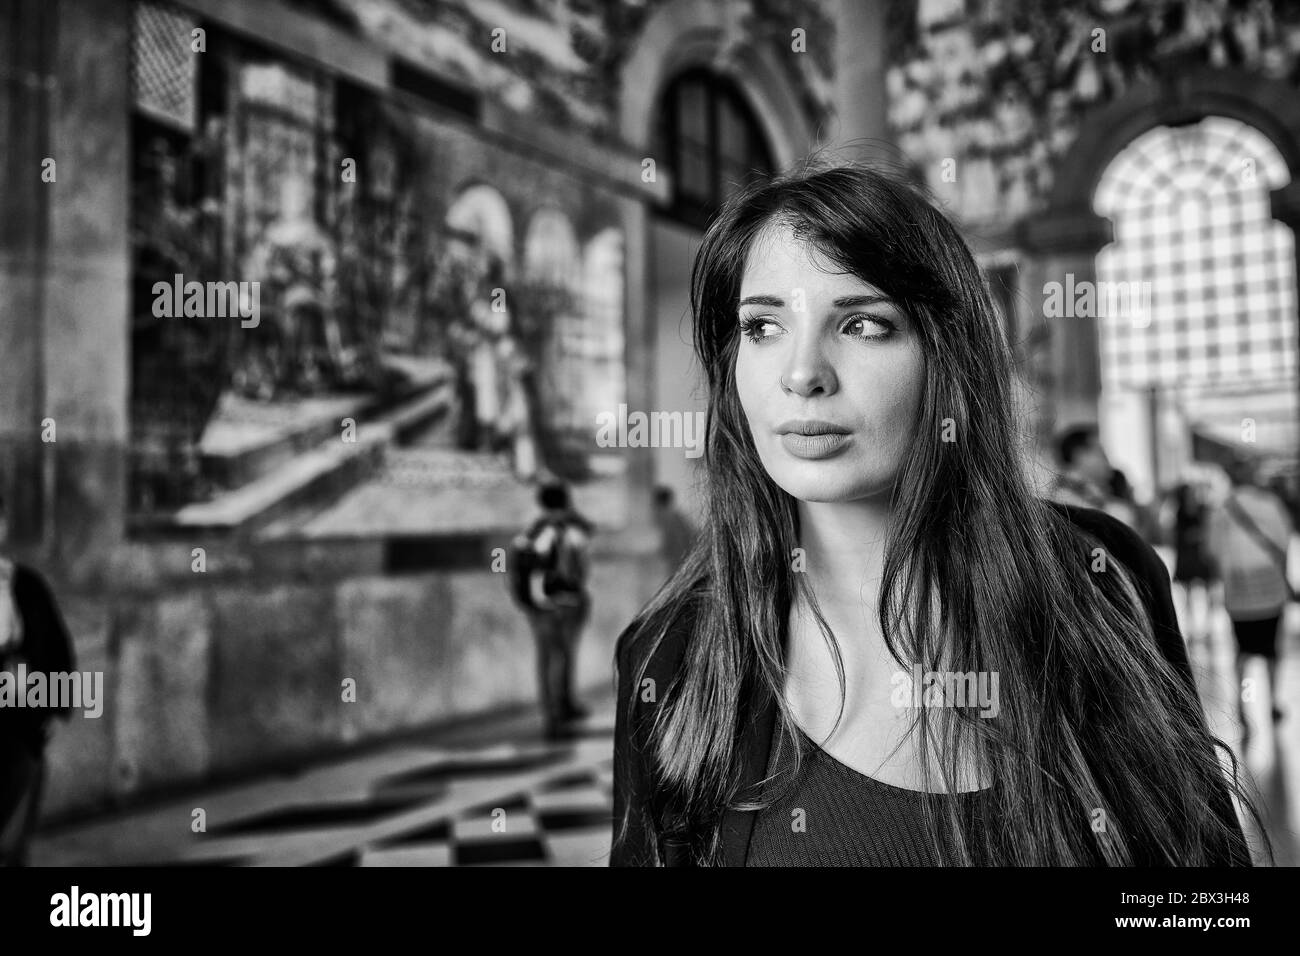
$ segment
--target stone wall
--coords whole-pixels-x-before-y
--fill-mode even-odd
[[[981,262],[1007,269],[1010,308],[1035,419],[1040,474],[1051,466],[1050,438],[1065,424],[1103,419],[1099,403],[1101,379],[1096,324],[1048,317],[1043,310],[1045,283],[1094,280],[1096,254],[1112,239],[1111,223],[1092,212],[1092,193],[1107,164],[1127,142],[1155,126],[1192,121],[1215,111],[1290,136],[1281,91],[1300,84],[1300,10],[1280,2],[1231,3],[1226,0],[1120,0],[1084,5],[1038,0],[889,0],[886,80],[889,126],[905,163],[963,228]],[[1274,195],[1275,214],[1287,206]]]
[[[349,28],[383,46],[496,99],[510,109],[559,127],[573,127],[606,137],[618,131],[619,71],[628,59],[647,20],[659,10],[674,7],[674,0],[577,0],[546,4],[520,0],[483,3],[474,0],[338,0],[336,6]],[[790,78],[798,86],[801,106],[819,121],[831,114],[835,71],[833,43],[837,9],[836,0],[731,0],[726,5],[723,47],[743,41],[775,51],[790,64]],[[788,58],[794,29],[803,29],[809,54]]]
[[[984,0],[965,4],[948,0],[890,0],[888,89],[889,119],[899,146],[934,191],[966,223],[978,226],[1012,222],[1043,207],[1062,160],[1076,143],[1082,118],[1092,109],[1118,99],[1136,85],[1201,66],[1238,68],[1296,84],[1300,79],[1300,13],[1293,5],[1269,1],[1241,4],[1192,0],[1125,0],[1097,5],[1058,4],[1049,0]]]
[[[0,89],[0,125],[8,142],[0,162],[0,318],[0,489],[10,503],[12,538],[25,543],[43,542],[48,553],[80,575],[91,576],[103,565],[105,550],[121,533],[125,475],[127,339],[125,335],[128,267],[126,191],[128,152],[127,110],[128,20],[120,3],[65,0],[60,5],[24,0],[5,12],[7,31],[0,38],[0,59],[8,77]],[[122,116],[121,123],[103,123],[104,116]]]
[[[117,580],[111,593],[56,593],[76,645],[78,670],[104,672],[103,715],[89,719],[79,711],[58,727],[49,751],[50,777],[43,813],[47,821],[66,819],[197,785],[321,757],[399,733],[501,708],[532,705],[538,698],[533,640],[525,619],[507,597],[505,576],[484,569],[440,570],[398,575],[385,572],[381,542],[281,542],[253,546],[209,541],[206,572],[193,572],[189,546],[140,544],[124,547],[114,564]],[[575,681],[586,693],[599,694],[612,688],[614,640],[667,574],[657,554],[616,546],[597,550],[593,564],[593,612],[580,647]],[[356,702],[344,702],[343,681],[354,679]],[[506,542],[484,539],[484,554]]]
[[[74,637],[79,669],[104,672],[106,700],[102,717],[61,724],[50,751],[47,823],[203,783],[286,766],[398,732],[536,700],[532,637],[490,564],[486,538],[478,558],[411,573],[391,573],[382,540],[252,542],[236,537],[148,542],[127,537],[125,469],[128,441],[130,52],[128,0],[23,1],[11,20],[21,29],[0,39],[0,55],[19,66],[18,80],[0,86],[0,125],[23,131],[22,142],[0,159],[2,181],[31,184],[0,194],[0,307],[0,486],[9,502],[15,532],[5,551],[48,577]],[[410,112],[430,221],[437,221],[463,185],[482,181],[500,191],[510,208],[518,254],[531,216],[544,205],[561,208],[581,242],[611,225],[623,231],[627,249],[627,394],[636,407],[647,406],[651,359],[644,351],[643,234],[649,187],[640,184],[640,156],[551,127],[544,118],[487,110],[480,123],[423,106],[392,92],[390,105]],[[614,639],[664,577],[648,530],[648,469],[630,469],[630,525],[599,544],[593,588],[596,602],[578,663],[579,684],[590,691],[610,686]],[[319,67],[331,52],[364,44],[366,53],[337,61],[365,80],[382,79],[385,51],[287,5],[275,8]],[[41,160],[57,158],[57,182],[41,183]],[[344,703],[340,684],[349,676],[357,681],[357,702]],[[231,4],[230,16],[258,17],[259,4]],[[207,550],[207,571],[190,570],[194,547]],[[42,441],[42,420],[56,421],[57,441]],[[204,15],[223,6],[195,0]]]

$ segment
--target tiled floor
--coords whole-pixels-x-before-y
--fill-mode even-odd
[[[292,777],[276,777],[125,815],[42,834],[33,842],[32,865],[319,865],[422,866],[527,865],[605,866],[608,862],[612,800],[611,785],[612,699],[596,710],[575,740],[553,743],[540,740],[530,716],[503,727],[497,722],[440,735],[439,744],[393,746]]]
[[[392,745],[296,775],[283,775],[41,835],[32,846],[33,865],[161,864],[430,866],[607,865],[611,824],[611,752],[613,700],[598,704],[580,739],[561,743],[543,742],[532,714],[473,722],[425,741]],[[1246,711],[1254,731],[1244,756],[1259,795],[1278,866],[1300,862],[1300,640],[1284,642],[1278,700],[1288,713],[1278,725],[1271,722],[1262,662],[1253,662],[1245,677],[1262,687]],[[1218,618],[1211,641],[1192,642],[1190,654],[1212,730],[1241,754],[1231,631],[1226,617]]]
[[[1300,866],[1300,638],[1300,619],[1283,628],[1292,635],[1279,641],[1278,703],[1285,715],[1278,724],[1272,721],[1265,666],[1260,658],[1248,659],[1244,679],[1253,691],[1244,709],[1251,733],[1245,742],[1237,715],[1238,690],[1235,669],[1235,646],[1228,618],[1219,615],[1209,641],[1200,640],[1189,643],[1189,654],[1212,733],[1224,740],[1245,763],[1274,850],[1276,866]]]

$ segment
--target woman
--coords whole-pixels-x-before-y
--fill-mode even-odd
[[[1240,863],[1251,862],[1173,617],[1168,578],[1154,552],[1120,523],[1098,512],[1039,502],[1018,469],[1006,342],[977,265],[953,226],[913,189],[866,169],[833,167],[757,184],[732,197],[709,230],[694,265],[695,348],[708,378],[706,527],[686,561],[619,638],[613,865]]]
[[[1287,575],[1287,554],[1293,530],[1287,508],[1277,496],[1257,484],[1254,464],[1244,459],[1233,462],[1228,471],[1233,487],[1209,520],[1209,541],[1224,583],[1224,605],[1231,621],[1237,647],[1238,717],[1242,727],[1243,747],[1249,741],[1250,730],[1245,711],[1246,695],[1245,670],[1247,656],[1260,656],[1266,663],[1272,722],[1279,722],[1284,716],[1277,697],[1278,635],[1291,592]]]
[[[1213,595],[1215,572],[1207,552],[1208,510],[1201,497],[1198,488],[1184,481],[1174,490],[1173,539],[1175,555],[1173,581],[1175,585],[1176,603],[1181,601],[1183,608],[1182,620],[1187,622],[1190,642],[1194,644],[1199,638],[1208,648],[1211,642],[1212,626],[1216,610]],[[1195,611],[1199,605],[1201,612]]]

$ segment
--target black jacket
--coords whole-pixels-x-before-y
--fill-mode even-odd
[[[15,604],[22,623],[22,640],[16,655],[0,659],[0,669],[15,673],[20,659],[25,662],[27,673],[41,672],[47,674],[72,672],[75,667],[72,641],[49,586],[39,572],[22,564],[15,564],[12,585]],[[36,754],[44,748],[46,724],[55,716],[68,717],[70,708],[12,708],[0,707],[0,742],[19,742]]]
[[[651,706],[636,693],[632,725],[628,725],[627,702],[633,698],[639,661],[632,649],[633,628],[629,625],[618,638],[616,654],[618,681],[614,771],[614,840],[610,866],[650,865],[653,857],[649,834],[639,822],[652,793],[645,733]],[[1156,642],[1196,695],[1195,682],[1175,615],[1168,572],[1159,555],[1128,526],[1101,511],[1050,502],[1051,506],[1100,540],[1109,555],[1131,571],[1154,625]],[[744,758],[743,791],[758,783],[765,772],[778,709],[766,690],[748,703],[748,711],[742,722],[747,728],[740,745]],[[690,631],[691,615],[683,614],[675,621],[647,665],[644,677],[653,679],[660,695],[668,688],[681,665]],[[724,812],[721,832],[725,865],[743,867],[756,813],[729,809]],[[684,841],[660,838],[660,856],[668,866],[691,866]],[[1226,785],[1220,797],[1220,813],[1240,830]],[[1243,835],[1239,852],[1224,864],[1250,865]],[[630,810],[628,835],[621,844],[616,838],[625,812]]]

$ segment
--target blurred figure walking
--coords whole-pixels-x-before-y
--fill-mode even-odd
[[[1175,487],[1170,499],[1173,507],[1170,538],[1175,552],[1173,578],[1175,600],[1178,605],[1179,619],[1184,623],[1184,634],[1191,645],[1203,640],[1206,646],[1210,645],[1217,604],[1215,597],[1216,572],[1208,548],[1208,526],[1210,511],[1204,500],[1202,490],[1187,481]]]
[[[1152,536],[1147,509],[1138,503],[1133,489],[1124,472],[1117,468],[1112,468],[1107,484],[1108,499],[1103,509],[1135,530],[1149,543]]]
[[[566,484],[550,480],[540,486],[537,499],[543,513],[513,541],[508,558],[513,597],[527,615],[536,640],[540,700],[547,739],[560,739],[569,735],[569,722],[586,717],[589,711],[575,699],[572,686],[577,644],[590,612],[590,597],[586,587],[589,574],[589,544],[595,526],[573,508]]]
[[[1144,522],[1124,475],[1112,466],[1100,441],[1098,429],[1092,425],[1078,425],[1065,430],[1057,440],[1057,456],[1061,471],[1057,474],[1049,492],[1050,499],[1063,504],[1102,510],[1145,535]]]
[[[37,823],[46,775],[45,749],[52,733],[53,717],[68,718],[70,707],[0,707],[0,866],[25,866],[28,843]],[[22,663],[26,673],[71,673],[74,669],[72,642],[47,582],[37,571],[11,560],[0,550],[0,670],[14,676]],[[8,528],[4,499],[0,496],[0,549],[6,541]]]
[[[1286,572],[1288,547],[1293,530],[1289,514],[1277,496],[1256,484],[1254,464],[1240,459],[1228,471],[1233,486],[1225,500],[1212,515],[1209,528],[1209,549],[1216,561],[1224,586],[1224,604],[1232,623],[1237,645],[1238,707],[1244,739],[1248,739],[1250,730],[1245,718],[1244,671],[1246,656],[1257,655],[1266,661],[1273,721],[1278,721],[1284,716],[1276,697],[1277,639],[1285,606],[1292,595]]]
[[[675,503],[673,489],[665,485],[658,485],[654,491],[654,520],[661,533],[661,554],[671,575],[679,567],[694,544],[696,536],[696,531],[689,519]]]

